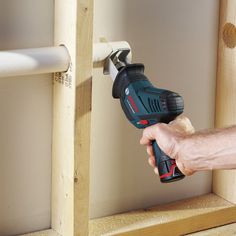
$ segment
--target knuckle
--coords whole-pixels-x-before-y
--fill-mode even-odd
[[[143,132],[143,137],[147,137],[149,132],[149,128],[151,127],[148,127],[144,129]]]
[[[163,123],[160,123],[156,124],[154,128],[155,128],[155,132],[158,136],[158,133],[162,132],[163,130],[166,126],[167,125]]]

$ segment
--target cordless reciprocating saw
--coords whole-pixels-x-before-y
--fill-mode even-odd
[[[137,128],[142,129],[160,122],[168,123],[174,119],[183,112],[184,106],[183,98],[178,94],[168,90],[156,88],[153,86],[144,74],[144,65],[139,63],[131,64],[128,59],[129,49],[120,49],[110,55],[106,63],[104,73],[108,74],[109,73],[114,81],[112,92],[113,98],[119,98],[123,111],[130,122]],[[176,181],[185,177],[180,171],[176,165],[175,160],[166,155],[159,147],[156,141],[153,139],[152,144],[155,157],[155,162],[159,172],[161,182],[166,183]]]

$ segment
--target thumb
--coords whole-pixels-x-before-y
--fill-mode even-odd
[[[174,120],[169,123],[169,126],[182,133],[189,134],[193,134],[195,131],[194,127],[193,127],[191,122],[186,116],[182,115],[179,116]]]

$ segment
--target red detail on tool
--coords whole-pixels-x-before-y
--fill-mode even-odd
[[[135,111],[135,112],[139,112],[138,108],[135,103],[132,97],[133,96],[128,96],[128,100],[130,101],[131,105]]]
[[[171,165],[170,172],[168,173],[166,173],[160,176],[161,179],[167,177],[171,176],[173,173],[176,166],[176,163],[174,162],[175,163],[171,162],[174,164]]]
[[[145,125],[149,124],[148,120],[141,120],[140,119],[139,124]]]

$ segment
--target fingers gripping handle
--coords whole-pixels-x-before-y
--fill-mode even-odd
[[[172,159],[163,152],[158,145],[156,141],[153,141],[152,144],[155,158],[155,162],[159,172],[161,182],[166,183],[180,180],[184,178],[185,177],[180,171],[176,165],[175,161],[176,160]]]

